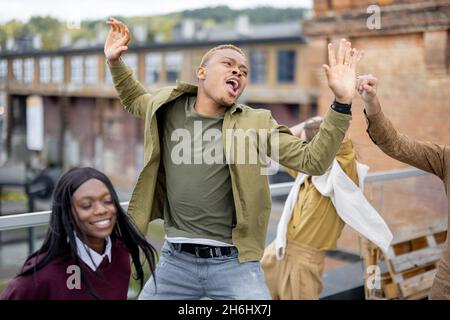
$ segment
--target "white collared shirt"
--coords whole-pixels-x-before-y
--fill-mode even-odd
[[[106,239],[106,244],[104,253],[100,254],[88,247],[85,243],[80,240],[75,233],[75,237],[76,243],[78,256],[85,264],[89,266],[89,268],[95,272],[98,268],[106,255],[110,264],[111,263],[112,255],[111,248],[113,244],[109,235]]]

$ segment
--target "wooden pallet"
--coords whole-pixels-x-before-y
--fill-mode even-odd
[[[394,238],[387,254],[382,253],[380,249],[365,239],[362,239],[361,246],[364,263],[366,268],[371,265],[379,265],[383,260],[387,268],[387,272],[381,274],[381,289],[372,289],[368,287],[369,281],[367,281],[370,275],[366,273],[365,289],[366,299],[374,300],[377,299],[407,299],[409,300],[426,298],[433,282],[437,269],[437,264],[440,259],[446,244],[447,224],[445,221],[435,221],[434,223],[418,226],[409,226],[405,228],[398,229],[394,231]]]

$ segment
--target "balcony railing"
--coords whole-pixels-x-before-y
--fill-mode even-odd
[[[9,215],[0,217],[0,231],[32,227],[48,224],[51,212],[52,211],[42,211],[40,212],[33,212]],[[384,181],[423,176],[430,174],[418,169],[403,169],[401,170],[386,171],[371,173],[368,174],[365,180],[365,183],[379,182]],[[270,189],[272,196],[280,196],[287,195],[293,185],[293,182],[287,182],[283,183],[271,184]],[[127,207],[129,202],[121,202],[122,206]]]
[[[372,204],[380,213],[394,232],[396,227],[408,224],[426,223],[426,221],[437,219],[441,220],[447,218],[447,199],[442,182],[436,177],[423,171],[411,168],[407,169],[378,172],[368,174],[365,180],[365,192],[366,196]],[[340,266],[332,268],[325,272],[321,299],[359,299],[364,298],[364,269],[360,254],[359,239],[357,233],[349,228],[344,228],[337,244],[338,249],[326,253],[330,261],[338,259]],[[10,233],[8,238],[12,238],[13,229],[26,229],[31,230],[39,226],[47,225],[52,211],[42,211],[0,216],[0,232]],[[270,184],[271,194],[274,198],[267,234],[267,244],[274,238],[284,200],[276,197],[287,195],[293,186],[293,182]],[[21,243],[3,247],[8,260],[3,260],[3,265],[10,269],[12,265],[18,268],[26,257],[26,249],[33,251],[36,236],[28,237],[28,246],[23,241],[23,231]],[[164,239],[161,221],[154,224],[149,235],[149,239],[157,248]],[[127,207],[129,202],[121,202],[122,207]]]

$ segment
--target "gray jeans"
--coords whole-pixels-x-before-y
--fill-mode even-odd
[[[201,258],[189,253],[177,251],[167,240],[162,247],[160,260],[155,270],[156,288],[153,277],[148,280],[139,297],[140,300],[193,300],[205,298],[215,299],[258,300],[270,300],[271,296],[265,282],[264,275],[259,261],[240,263],[237,257],[237,250],[233,249],[231,255],[227,256],[208,258]]]

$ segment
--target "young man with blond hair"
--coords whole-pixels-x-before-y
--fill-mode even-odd
[[[313,175],[321,175],[332,161],[348,128],[351,117],[350,105],[355,93],[355,69],[361,55],[346,39],[341,40],[337,60],[333,48],[329,46],[330,65],[324,65],[330,87],[335,95],[335,101],[326,116],[317,137],[308,143],[294,136],[287,127],[277,124],[269,111],[254,109],[236,102],[246,87],[249,68],[247,60],[241,49],[231,45],[218,46],[206,53],[196,72],[198,85],[180,82],[174,87],[163,88],[150,95],[132,75],[132,71],[121,60],[122,53],[126,51],[130,36],[128,29],[124,24],[111,18],[108,22],[111,29],[105,44],[105,51],[115,87],[126,110],[138,117],[145,119],[144,166],[135,186],[128,209],[142,232],[146,233],[150,221],[160,218],[164,220],[166,238],[154,279],[150,279],[140,295],[140,299],[199,299],[205,297],[216,299],[271,299],[259,261],[263,254],[271,202],[268,180],[262,162],[252,163],[245,154],[244,161],[234,161],[252,145],[246,138],[243,151],[235,141],[235,131],[258,131],[257,159],[271,156],[284,166]]]

